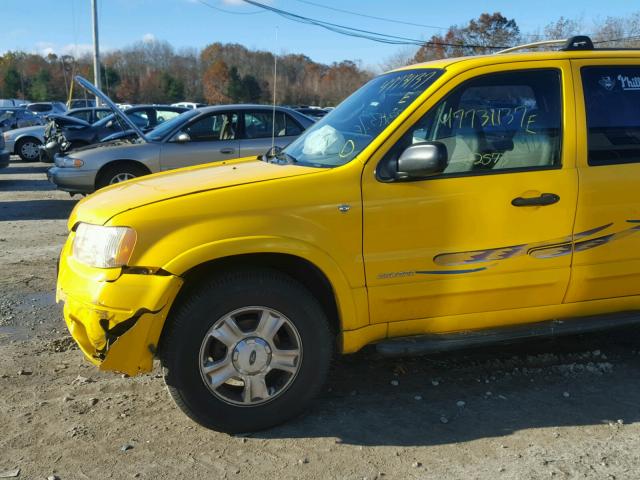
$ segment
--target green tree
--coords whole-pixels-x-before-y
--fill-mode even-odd
[[[251,75],[245,75],[242,79],[241,83],[242,89],[242,101],[249,103],[256,103],[260,100],[262,93],[262,89],[259,83],[255,77]]]
[[[227,91],[227,96],[234,102],[241,102],[244,95],[243,88],[242,80],[238,72],[238,68],[234,66],[229,69],[229,77]]]
[[[13,67],[9,67],[6,71],[4,77],[4,91],[3,96],[10,98],[17,98],[21,89],[21,81],[19,72]]]
[[[180,80],[165,72],[162,73],[161,80],[161,86],[163,93],[165,101],[170,102],[176,102],[184,99],[184,83]]]
[[[51,79],[51,75],[49,71],[45,69],[41,69],[36,75],[34,80],[31,85],[29,92],[31,99],[35,101],[43,101],[50,100],[50,92],[49,83]]]

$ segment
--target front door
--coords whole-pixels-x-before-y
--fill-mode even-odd
[[[638,190],[640,183],[640,60],[627,58],[600,60],[573,60],[577,106],[578,146],[578,169],[580,181],[576,223],[576,230],[599,229],[599,233],[575,244],[572,278],[566,302],[574,302],[640,295],[640,195]]]
[[[570,63],[558,62],[507,64],[457,76],[437,92],[406,122],[410,127],[392,137],[368,163],[363,174],[364,238],[363,247],[372,323],[419,320],[424,331],[452,331],[491,325],[491,315],[485,316],[483,325],[465,325],[456,315],[562,303],[569,282],[571,259],[571,239],[577,195],[577,175],[574,163],[575,136],[573,130],[562,127],[574,123]],[[447,149],[447,166],[441,174],[412,181],[398,181],[393,178],[394,163],[407,146],[426,141],[440,141]],[[446,317],[429,323],[432,317]]]
[[[189,123],[170,140],[162,144],[160,160],[162,170],[172,169],[218,161],[234,159],[239,157],[238,122],[238,114],[234,112],[215,112],[198,117]],[[188,141],[177,141],[179,133],[186,133],[189,137]]]

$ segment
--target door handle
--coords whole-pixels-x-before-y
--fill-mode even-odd
[[[222,148],[221,150],[220,148],[220,153],[227,154],[231,154],[235,152],[235,149],[233,148]]]
[[[539,197],[528,198],[518,197],[513,199],[511,203],[512,205],[517,207],[536,206],[544,206],[554,204],[558,202],[560,198],[557,194],[549,193],[542,193]]]

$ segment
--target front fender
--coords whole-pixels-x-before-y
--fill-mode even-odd
[[[328,279],[333,289],[339,313],[342,330],[353,330],[369,325],[366,291],[364,287],[352,288],[348,282],[346,276],[334,259],[325,252],[309,243],[297,239],[273,236],[252,236],[250,237],[230,238],[203,244],[183,252],[161,268],[175,275],[182,275],[189,270],[197,266],[211,261],[238,255],[262,253],[287,254],[303,259],[316,266]]]

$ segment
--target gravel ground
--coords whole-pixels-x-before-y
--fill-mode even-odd
[[[44,165],[15,162],[0,172],[0,355],[0,478],[43,479],[53,476],[60,479],[304,478],[321,479],[532,479],[551,478],[638,479],[640,463],[640,334],[636,329],[556,340],[538,341],[429,357],[397,360],[381,359],[369,350],[337,360],[325,391],[305,416],[273,430],[245,436],[231,436],[209,431],[194,424],[173,406],[157,368],[153,373],[133,378],[98,372],[84,360],[66,332],[59,307],[54,304],[55,260],[66,235],[65,221],[76,201],[47,184]]]

